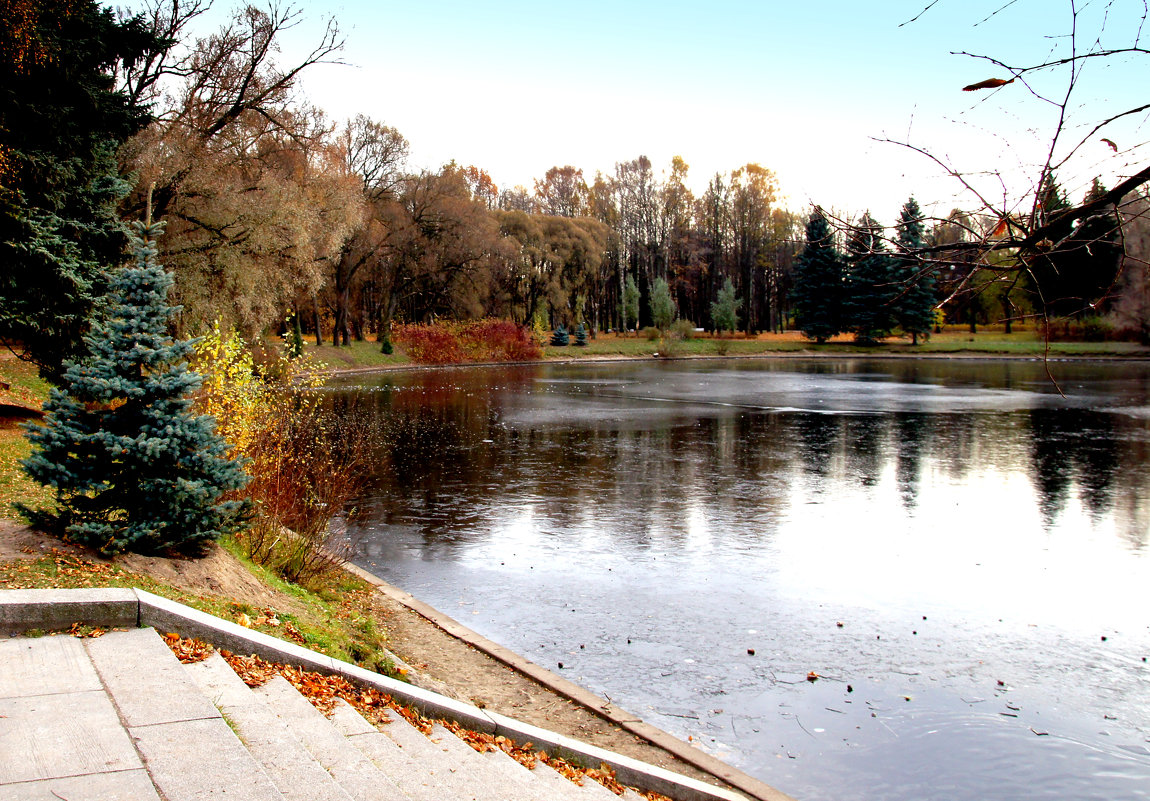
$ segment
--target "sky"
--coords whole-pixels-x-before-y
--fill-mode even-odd
[[[995,91],[961,92],[963,86],[988,78],[1009,76],[1001,67],[953,51],[989,55],[1011,63],[1037,63],[1068,42],[1071,0],[852,0],[675,1],[591,0],[566,5],[522,0],[403,0],[314,0],[301,7],[303,21],[284,39],[284,63],[318,40],[326,18],[335,18],[346,41],[341,65],[318,65],[305,74],[301,89],[336,121],[362,113],[398,129],[411,143],[410,167],[434,169],[451,160],[487,170],[499,187],[532,186],[550,167],[570,164],[582,169],[586,180],[644,154],[659,172],[668,172],[673,155],[690,164],[689,185],[700,194],[712,176],[754,162],[776,172],[784,205],[802,212],[814,202],[853,216],[868,208],[881,221],[892,222],[909,195],[939,213],[979,204],[930,157],[885,139],[913,145],[967,173],[990,205],[1007,207],[1033,183],[1058,121],[1058,110],[1017,83]],[[1093,137],[1058,175],[1073,200],[1081,197],[1097,174],[1109,185],[1134,169],[1146,131],[1144,115]],[[1073,95],[1071,125],[1081,139],[1096,120],[1141,103],[1142,61],[1090,63]],[[1134,42],[1142,0],[1077,0],[1080,48],[1093,43],[1105,15],[1105,44]],[[1038,80],[1036,91],[1063,93],[1069,72],[1064,68]],[[1119,143],[1118,154],[1098,140],[1103,135]],[[217,0],[213,15],[225,14],[229,0]]]

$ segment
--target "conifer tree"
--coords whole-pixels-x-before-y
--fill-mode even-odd
[[[120,177],[116,149],[148,123],[148,113],[115,88],[115,70],[171,45],[149,34],[140,18],[118,21],[115,13],[98,1],[0,3],[0,170],[0,344],[38,365],[45,377],[58,382],[64,361],[83,356],[83,339],[106,288],[105,266],[121,259],[126,243],[117,215],[117,204],[131,186]]]
[[[806,244],[795,263],[794,282],[791,299],[795,310],[796,324],[803,334],[821,344],[842,331],[842,306],[844,271],[842,257],[835,246],[830,226],[821,208],[815,207],[806,226]]]
[[[711,303],[711,316],[715,331],[728,331],[733,333],[736,329],[738,324],[738,314],[737,310],[739,303],[731,278],[727,278],[722,289],[718,292],[716,301]]]
[[[578,346],[583,347],[587,346],[587,333],[584,325],[580,322],[575,332],[575,345]]]
[[[623,333],[629,329],[631,323],[637,323],[639,315],[640,293],[632,275],[627,275],[624,287],[621,308]]]
[[[932,273],[924,270],[922,261],[912,255],[925,245],[925,230],[921,209],[912,196],[902,208],[898,222],[897,250],[894,263],[897,286],[896,309],[898,323],[904,332],[911,334],[913,344],[918,344],[919,335],[929,335],[934,322],[935,290],[935,280]]]
[[[561,324],[556,327],[553,333],[550,342],[550,346],[569,346],[569,335],[565,327]]]
[[[661,330],[666,330],[675,319],[675,306],[666,279],[658,278],[652,287],[650,300],[652,320],[655,326]]]
[[[32,478],[55,489],[58,510],[54,513],[31,513],[35,521],[109,554],[127,550],[152,552],[173,549],[192,551],[242,525],[247,511],[243,503],[220,499],[247,482],[240,463],[227,457],[228,445],[214,431],[214,419],[191,412],[192,396],[202,379],[185,365],[194,343],[171,340],[167,328],[177,309],[165,303],[173,280],[155,261],[155,239],[163,224],[136,224],[136,264],[111,273],[107,311],[85,338],[90,356],[66,366],[62,387],[51,392],[43,425],[29,425],[28,436],[35,450],[22,464]]]
[[[882,227],[866,212],[857,225],[851,229],[846,242],[847,275],[844,302],[845,329],[853,332],[859,342],[872,342],[888,336],[897,323],[895,308],[896,285],[893,260],[882,239]]]

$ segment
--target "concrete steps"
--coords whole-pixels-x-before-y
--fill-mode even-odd
[[[329,720],[280,676],[253,690],[247,686],[218,654],[196,664],[182,665],[154,630],[144,627],[83,640],[68,636],[0,640],[0,801],[55,799],[191,801],[220,798],[253,801],[585,801],[616,796],[590,779],[581,787],[541,763],[531,771],[502,752],[479,753],[442,726],[435,725],[429,738],[389,709],[392,722],[377,729],[341,700]]]

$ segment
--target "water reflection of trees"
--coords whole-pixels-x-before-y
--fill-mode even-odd
[[[1079,499],[1095,519],[1111,510],[1120,456],[1120,433],[1115,430],[1117,419],[1114,414],[1089,410],[1034,409],[1030,412],[1034,468],[1033,477],[1045,523],[1050,526],[1063,509],[1072,488],[1077,487]]]
[[[386,421],[387,438],[380,454],[375,503],[365,500],[364,509],[418,525],[429,544],[486,535],[489,519],[507,506],[529,504],[548,521],[547,529],[566,533],[613,527],[611,533],[635,543],[686,536],[685,508],[729,520],[748,520],[758,535],[768,536],[772,520],[787,512],[794,478],[800,475],[809,494],[830,496],[850,485],[875,492],[888,472],[905,508],[914,508],[925,472],[933,469],[957,484],[974,471],[1029,472],[1043,516],[1048,526],[1058,517],[1073,491],[1095,518],[1117,511],[1131,544],[1145,545],[1148,518],[1141,474],[1148,457],[1144,422],[1107,413],[1040,408],[1027,412],[824,414],[808,412],[730,411],[671,415],[652,405],[649,421],[640,414],[603,415],[602,399],[551,387],[539,388],[521,374],[490,377],[477,370],[466,373],[430,373],[355,396],[355,403],[370,407]],[[568,412],[560,416],[507,415],[508,408],[553,409],[557,404]],[[898,379],[930,380],[920,369],[899,368]],[[611,401],[625,411],[645,408],[641,399]]]

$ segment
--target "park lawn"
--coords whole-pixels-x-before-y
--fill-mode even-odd
[[[954,355],[1051,356],[1150,356],[1150,348],[1127,342],[1046,342],[1032,331],[1024,330],[1007,335],[999,328],[986,328],[974,334],[962,327],[952,326],[913,346],[909,337],[891,337],[879,343],[867,345],[857,344],[850,335],[841,335],[823,344],[817,344],[796,332],[748,337],[742,334],[720,337],[701,334],[689,340],[670,341],[660,338],[652,340],[642,335],[601,334],[588,341],[588,346],[544,347],[544,358],[564,360],[606,358],[664,356],[684,357],[697,356],[768,356],[776,354],[798,354],[814,356]]]
[[[659,338],[650,339],[641,334],[600,333],[587,341],[587,346],[543,346],[543,361],[554,361],[665,357],[740,357],[782,355],[827,356],[914,356],[969,355],[1030,357],[1150,357],[1150,348],[1128,342],[1046,342],[1032,330],[1018,326],[1013,334],[1005,334],[999,326],[983,327],[973,335],[963,326],[950,326],[913,346],[909,337],[892,337],[874,345],[857,344],[850,335],[841,335],[821,345],[805,338],[798,332],[766,333],[751,337],[740,334],[717,337],[704,333],[687,340]],[[320,347],[308,342],[305,352],[325,365],[328,370],[401,368],[416,365],[398,345],[391,355],[382,354],[376,341],[368,340],[338,347],[328,344]]]

